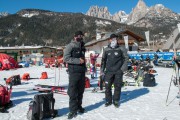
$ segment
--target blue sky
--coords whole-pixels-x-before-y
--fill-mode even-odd
[[[115,14],[113,13],[120,11],[118,10],[122,10],[129,14],[134,6],[137,4],[138,0],[0,0],[0,12],[8,12],[12,14],[22,9],[32,8],[39,9],[48,10],[58,12],[77,12],[86,13],[90,7],[91,6],[96,5],[100,7],[107,6],[111,14]],[[157,4],[162,4],[166,7],[177,13],[180,13],[180,0],[144,0],[147,6],[151,6]]]

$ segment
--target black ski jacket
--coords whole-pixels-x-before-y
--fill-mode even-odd
[[[67,64],[68,62],[68,71],[74,73],[85,72],[86,69],[85,64],[86,63],[80,64],[80,58],[85,59],[85,48],[83,43],[81,42],[73,41],[72,39],[71,43],[69,43],[66,47],[64,51],[64,60]]]
[[[114,73],[118,72],[122,72],[126,71],[128,66],[127,67],[128,60],[127,49],[123,46],[119,46],[118,44],[115,48],[111,48],[109,44],[108,47],[105,48],[103,52],[101,64],[101,72],[110,72]]]

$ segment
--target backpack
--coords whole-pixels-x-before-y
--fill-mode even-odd
[[[10,85],[20,85],[21,84],[21,80],[20,75],[16,75],[12,76],[7,79],[6,80],[6,84],[8,85],[12,84]]]
[[[34,96],[34,100],[32,100],[29,104],[29,109],[27,115],[28,120],[41,120],[45,118],[53,118],[57,116],[58,112],[57,110],[54,110],[55,99],[53,97],[53,93],[47,93],[45,94],[38,94]]]
[[[24,73],[22,77],[22,80],[29,80],[30,78],[30,77],[29,73]]]
[[[41,75],[40,79],[48,79],[48,77],[47,72],[42,72]]]
[[[156,85],[155,78],[153,74],[146,73],[144,76],[143,85],[143,86],[148,87],[152,87]]]
[[[85,77],[85,88],[90,88],[91,84],[90,86],[90,81],[88,77]]]
[[[10,86],[10,89],[7,87],[0,84],[0,112],[5,112],[6,109],[12,106],[12,101],[10,99],[12,90],[12,86]]]

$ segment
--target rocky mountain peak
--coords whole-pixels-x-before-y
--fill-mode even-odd
[[[147,8],[147,7],[144,1],[143,0],[139,0],[135,8],[136,9],[142,9]]]
[[[149,8],[148,8],[143,0],[139,0],[137,4],[130,14],[128,18],[128,19],[127,23],[131,24],[136,22],[143,17],[144,17],[147,12],[148,12]]]
[[[54,12],[46,10],[34,9],[23,9],[19,11],[18,10],[17,14],[23,17],[29,17],[29,18],[33,16],[36,16],[41,14],[49,16],[56,15],[59,13],[55,12]]]
[[[7,12],[0,12],[0,17],[8,16],[10,14]]]
[[[116,21],[117,22],[123,23],[127,20],[128,16],[125,12],[126,11],[120,11],[116,13],[112,16],[112,20]]]
[[[95,6],[91,6],[87,13],[85,14],[87,15],[100,18],[107,19],[122,23],[126,21],[128,16],[124,11],[120,11],[115,13],[116,14],[112,15],[111,14],[109,11],[107,7],[101,7]]]
[[[100,18],[108,19],[112,19],[112,16],[108,10],[108,9],[109,8],[105,7],[91,6],[89,10],[87,11],[86,15],[92,16]]]
[[[169,9],[164,6],[165,5],[160,4],[156,4],[155,6],[150,7],[148,12],[146,16],[144,17],[169,17],[174,18],[180,16],[176,13],[175,13]]]
[[[166,7],[162,4],[157,4],[156,3],[155,8],[160,9],[164,9]]]
[[[114,14],[118,14],[120,16],[126,16],[128,15],[124,12],[126,11],[120,11]]]

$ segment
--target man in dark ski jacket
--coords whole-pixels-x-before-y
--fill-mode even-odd
[[[68,64],[69,80],[68,94],[69,96],[69,109],[70,111],[68,115],[68,119],[71,119],[77,115],[77,112],[84,113],[85,109],[83,108],[82,107],[82,100],[85,87],[85,72],[86,68],[85,63],[85,49],[83,39],[83,35],[82,31],[79,31],[75,32],[74,38],[66,47],[64,51],[64,61]]]
[[[109,43],[110,41],[110,43],[107,48],[104,49],[101,64],[101,74],[105,74],[105,89],[106,87],[105,95],[106,101],[105,105],[106,107],[112,104],[112,101],[115,107],[119,107],[119,103],[121,91],[121,89],[123,81],[123,72],[127,70],[128,57],[126,48],[123,46],[119,46],[118,43],[117,38],[118,40],[118,36],[114,34],[111,34],[110,37]],[[112,92],[111,87],[112,89],[112,84],[114,84],[114,94],[112,97]],[[122,40],[122,35],[119,35],[119,39]]]

